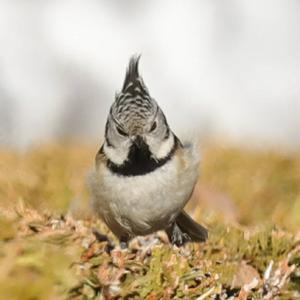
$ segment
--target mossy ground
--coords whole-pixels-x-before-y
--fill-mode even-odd
[[[134,240],[128,250],[112,249],[104,242],[97,241],[92,231],[96,229],[114,239],[105,226],[88,211],[88,195],[85,185],[87,172],[93,164],[96,147],[61,145],[49,145],[35,148],[22,153],[7,149],[0,151],[0,299],[200,299],[300,299],[300,154],[286,155],[274,152],[245,151],[237,148],[208,146],[203,150],[201,183],[198,187],[196,196],[187,208],[194,217],[209,228],[209,241],[204,244],[190,244],[180,249],[170,246],[162,233],[147,238]]]

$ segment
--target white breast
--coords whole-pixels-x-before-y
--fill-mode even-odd
[[[123,228],[132,235],[143,235],[164,228],[171,223],[187,202],[197,179],[198,171],[198,164],[199,160],[197,151],[191,147],[183,149],[182,153],[178,153],[169,161],[166,164],[152,172],[145,175],[135,176],[122,176],[114,174],[107,168],[105,164],[100,165],[99,169],[91,174],[90,181],[90,185],[92,194],[93,206],[97,213],[105,220],[109,227],[113,226],[116,222]]]

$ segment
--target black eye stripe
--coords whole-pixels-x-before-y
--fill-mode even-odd
[[[157,127],[157,122],[155,121],[152,125],[151,130],[150,128],[150,132],[154,131]]]
[[[169,138],[170,132],[170,130],[168,126],[164,137],[164,139],[165,139]]]
[[[116,128],[118,132],[121,136],[128,136],[126,132],[123,131],[120,127],[116,126]]]

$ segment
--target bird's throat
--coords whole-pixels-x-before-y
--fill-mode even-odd
[[[113,162],[108,159],[107,162],[107,167],[114,173],[124,176],[135,176],[144,175],[153,171],[167,163],[173,156],[176,150],[180,145],[180,143],[176,138],[174,144],[170,151],[165,157],[158,160],[153,157],[149,149],[148,144],[144,143],[138,146],[134,143],[130,148],[127,160],[121,165],[114,164]]]

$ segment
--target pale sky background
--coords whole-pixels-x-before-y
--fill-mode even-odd
[[[49,1],[27,0],[0,0],[0,143],[22,146],[59,137],[81,137],[93,141],[102,138],[106,116],[115,94],[121,87],[129,57],[135,53],[142,53],[140,69],[151,94],[161,106],[174,130],[181,136],[188,132],[201,135],[223,134],[240,143],[252,146],[300,147],[300,0],[192,0],[188,1],[164,0],[143,1],[139,0],[120,1],[112,0],[53,0]]]

